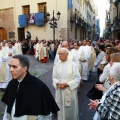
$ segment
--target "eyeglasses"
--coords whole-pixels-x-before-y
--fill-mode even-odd
[[[64,55],[64,53],[57,53],[60,55]]]

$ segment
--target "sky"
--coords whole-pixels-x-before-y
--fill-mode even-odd
[[[103,30],[105,23],[105,13],[107,9],[108,11],[109,7],[109,0],[94,0],[98,8],[98,18],[100,18],[100,26],[101,32],[100,36],[104,35],[103,34]]]

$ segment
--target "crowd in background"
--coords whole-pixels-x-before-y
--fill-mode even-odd
[[[109,101],[106,101],[107,99],[105,95],[104,100],[102,98],[102,102],[96,101],[97,98],[95,96],[89,97],[92,99],[90,104],[90,108],[94,108],[98,110],[98,113],[95,114],[94,119],[95,120],[97,120],[105,118],[109,118],[109,120],[113,120],[114,119],[116,120],[120,118],[119,112],[120,108],[120,103],[116,101],[120,99],[120,94],[116,93],[119,91],[120,93],[120,87],[119,83],[120,81],[114,76],[118,74],[110,72],[112,67],[116,64],[118,64],[118,68],[112,69],[113,70],[117,70],[119,74],[120,69],[119,65],[120,59],[120,41],[118,40],[110,41],[112,40],[101,40],[93,41],[87,38],[85,40],[81,41],[67,40],[69,41],[57,40],[38,40],[38,37],[36,40],[10,41],[11,40],[6,41],[6,40],[1,41],[0,46],[0,67],[8,68],[7,64],[13,55],[18,54],[23,54],[32,55],[36,58],[35,59],[45,63],[46,63],[48,58],[54,61],[54,66],[60,61],[59,56],[59,50],[62,48],[66,48],[68,51],[68,59],[73,61],[78,67],[80,76],[82,81],[87,82],[89,78],[92,74],[92,72],[97,70],[98,80],[95,86],[94,87],[100,91],[102,91],[102,93],[103,97],[105,93],[109,93],[109,89],[113,90],[112,95],[114,91],[117,95],[116,99],[112,98],[111,97],[111,101],[115,101],[116,102],[109,105]],[[4,81],[0,81],[0,88],[6,88],[7,85],[11,78],[10,73],[4,69],[3,71],[6,73],[1,80],[3,80]],[[116,86],[116,82],[111,81],[114,79],[114,81],[117,81],[117,87],[119,88],[114,87],[114,89],[118,89],[115,91],[110,87],[115,83]],[[113,109],[107,109],[107,107],[110,107],[113,106]],[[6,79],[6,76],[10,76],[8,77]],[[2,71],[0,74],[2,75]],[[100,100],[102,97],[101,95]],[[111,76],[108,75],[111,74]],[[116,111],[116,113],[113,112]]]

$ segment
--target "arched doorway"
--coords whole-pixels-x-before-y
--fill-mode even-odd
[[[1,27],[0,28],[0,41],[3,40],[7,40],[7,33],[5,29]]]

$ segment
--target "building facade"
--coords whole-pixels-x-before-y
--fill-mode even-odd
[[[110,6],[109,11],[106,11],[106,24],[104,32],[104,37],[107,39],[111,39],[115,40],[120,39],[120,0],[109,0]]]
[[[53,1],[45,0],[34,0],[36,1],[30,0],[25,0],[27,1],[21,0],[0,0],[0,40],[9,39],[24,40],[26,37],[26,31],[29,31],[31,34],[31,39],[34,40],[37,36],[39,40],[40,39],[47,39],[45,40],[54,39],[61,39],[66,40],[70,39],[77,40],[82,40],[88,37],[91,39],[95,39],[96,25],[96,13],[97,11],[95,7],[94,0],[51,0]],[[53,15],[54,17],[54,26],[51,26],[51,22],[53,22]],[[50,15],[50,19],[48,20],[47,16],[48,11]],[[57,17],[58,10],[60,14],[60,18]]]

